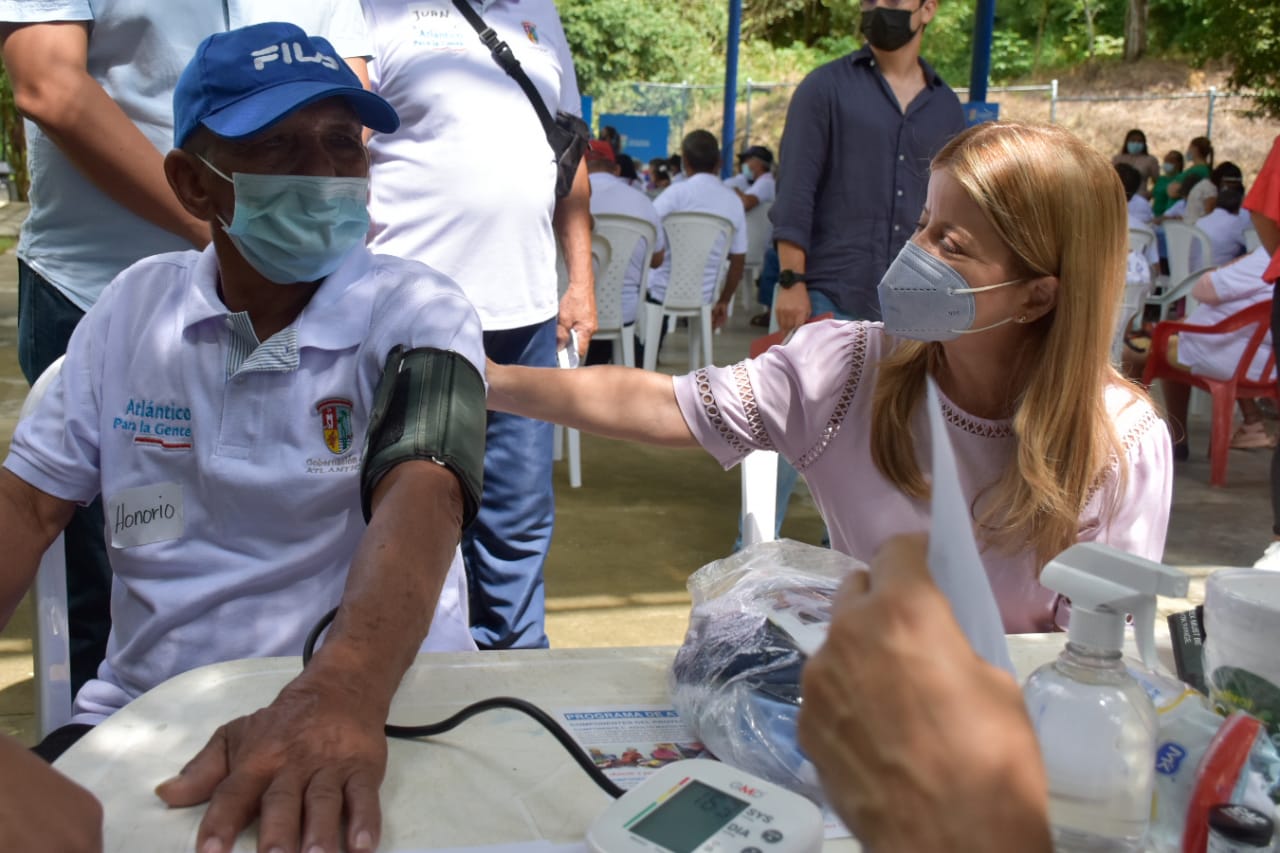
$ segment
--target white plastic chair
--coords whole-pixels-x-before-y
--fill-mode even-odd
[[[644,366],[646,370],[656,370],[662,322],[668,318],[689,317],[689,369],[712,365],[712,300],[724,282],[725,264],[734,231],[733,223],[723,217],[705,213],[681,212],[668,215],[663,221],[671,261],[667,288],[662,305],[645,302],[645,343]],[[704,296],[703,283],[706,270],[713,266],[718,270],[719,278],[709,297]]]
[[[758,204],[745,214],[746,220],[748,246],[745,258],[744,276],[740,287],[744,308],[751,308],[755,300],[755,282],[763,269],[763,257],[769,245],[772,234],[772,224],[768,217],[773,201]]]
[[[744,547],[760,542],[774,541],[775,537],[778,454],[774,451],[752,451],[745,456],[740,465],[741,473],[741,489],[742,543]]]
[[[40,739],[71,721],[72,703],[64,536],[60,533],[42,556],[33,589],[36,611],[36,628],[33,646],[36,714]],[[19,419],[26,418],[43,397],[61,370],[63,357],[59,357],[38,378],[28,393],[21,408]]]
[[[1151,282],[1134,279],[1127,281],[1124,288],[1116,322],[1111,349],[1111,357],[1113,365],[1120,369],[1124,348],[1125,333],[1130,327],[1135,317],[1139,315],[1152,286]]]
[[[575,429],[566,429],[557,424],[553,431],[553,461],[559,461],[564,458],[564,444],[568,446],[569,478],[571,488],[578,488],[582,485],[580,439],[580,432]],[[611,254],[610,246],[607,240],[599,234],[592,233],[592,260],[597,296],[599,292],[599,281],[603,271],[609,266]],[[559,294],[562,298],[568,287],[568,272],[562,253],[557,249],[557,269]]]
[[[643,260],[637,305],[641,304],[646,291],[652,253],[657,240],[656,230],[650,222],[634,217],[612,214],[600,214],[595,217],[596,234],[609,244],[610,260],[596,277],[597,331],[592,340],[611,340],[615,342],[614,362],[630,367],[635,367],[634,324],[624,325],[622,310],[622,297],[626,276],[638,246],[643,242],[647,252]]]
[[[1207,234],[1197,227],[1171,220],[1164,223],[1170,273],[1161,293],[1150,295],[1145,304],[1159,306],[1159,320],[1167,319],[1170,308],[1176,301],[1185,297],[1189,300],[1187,308],[1188,314],[1193,306],[1190,300],[1189,293],[1198,278],[1213,267],[1207,264],[1192,268],[1193,247],[1197,247],[1202,264],[1212,260],[1212,248]]]
[[[1148,248],[1156,242],[1156,236],[1154,231],[1148,228],[1142,227],[1131,227],[1129,230],[1129,247],[1131,252],[1136,252],[1146,256]]]
[[[1247,228],[1243,233],[1244,240],[1246,247],[1246,253],[1251,253],[1261,246],[1260,239],[1255,229],[1251,228]]]

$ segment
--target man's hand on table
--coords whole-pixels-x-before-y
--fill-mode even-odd
[[[155,793],[171,808],[210,802],[197,836],[196,853],[224,853],[231,850],[237,835],[258,817],[260,853],[339,852],[345,828],[346,849],[353,853],[375,850],[382,830],[379,791],[385,772],[388,752],[383,728],[388,712],[363,691],[331,677],[326,683],[311,668],[285,688],[270,706],[220,727],[202,751],[175,777],[158,786]]]
[[[873,558],[869,572],[858,572],[846,580],[834,602],[827,643],[809,660],[803,675],[798,741],[817,767],[829,803],[864,844],[880,853],[927,850],[1048,851],[1047,784],[1036,740],[1017,684],[1008,674],[984,662],[974,653],[954,618],[949,603],[931,580],[926,560],[927,538],[902,536],[889,540]]]
[[[103,809],[93,795],[53,769],[43,760],[13,738],[0,735],[0,851],[51,851],[55,853],[97,853],[102,850]]]

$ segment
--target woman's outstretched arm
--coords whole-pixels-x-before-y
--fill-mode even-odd
[[[698,447],[697,443],[678,406],[672,377],[665,374],[620,366],[602,365],[574,369],[542,368],[502,365],[490,361],[485,371],[489,385],[488,405],[490,409],[552,422],[606,437],[673,447]]]

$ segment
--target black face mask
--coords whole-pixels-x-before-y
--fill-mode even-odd
[[[880,50],[891,52],[899,49],[908,43],[918,31],[911,28],[911,16],[915,10],[893,9],[877,7],[861,13],[860,32],[872,46]]]

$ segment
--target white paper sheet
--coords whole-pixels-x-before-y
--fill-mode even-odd
[[[931,518],[928,559],[934,581],[950,601],[955,616],[971,645],[984,660],[1015,674],[1003,630],[1003,623],[978,551],[968,502],[963,495],[936,384],[931,377],[928,381],[926,404],[930,423],[932,472]]]

